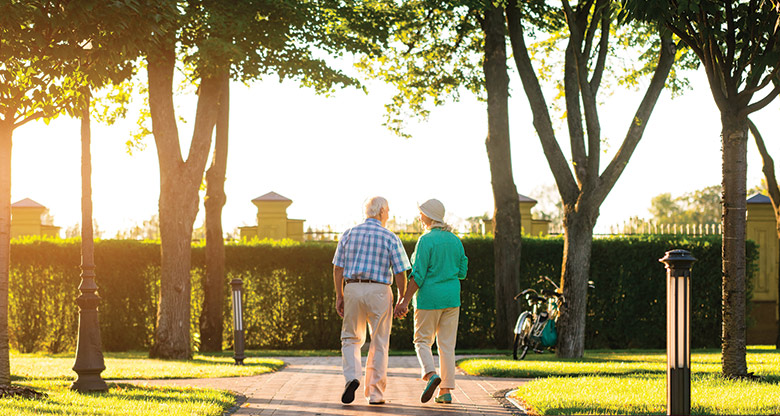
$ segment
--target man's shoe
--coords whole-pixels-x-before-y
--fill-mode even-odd
[[[429,380],[421,396],[421,402],[424,403],[429,401],[433,395],[436,389],[441,382],[441,378],[437,375],[434,374]]]
[[[452,402],[452,398],[450,393],[447,393],[442,395],[438,396],[434,399],[436,403],[440,403],[449,404]]]
[[[385,404],[385,401],[383,400],[380,400],[376,401],[369,401],[369,404],[372,405],[381,405]]]
[[[346,384],[345,389],[342,395],[341,399],[342,403],[346,404],[350,403],[354,401],[355,392],[358,387],[360,383],[356,378]]]

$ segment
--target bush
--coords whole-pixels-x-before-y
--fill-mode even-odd
[[[685,248],[699,259],[692,269],[692,346],[697,347],[716,347],[720,345],[720,237],[641,236],[594,239],[591,263],[591,277],[597,288],[589,293],[586,336],[586,348],[663,348],[665,344],[665,269],[658,261],[669,248]],[[244,283],[244,318],[247,348],[335,349],[340,347],[340,318],[336,315],[331,263],[336,243],[252,243],[226,244],[226,272],[223,311],[226,347],[232,344],[232,312],[229,282],[240,277]],[[78,313],[75,300],[78,295],[80,244],[78,240],[25,239],[13,242],[9,297],[10,339],[13,347],[24,352],[43,350],[57,352],[75,349]],[[103,240],[95,244],[96,275],[101,298],[100,317],[103,347],[106,351],[147,350],[153,341],[159,285],[160,261],[159,243],[128,240]],[[463,242],[469,261],[468,277],[462,283],[462,301],[458,340],[458,348],[493,347],[495,322],[492,238],[464,237]],[[522,248],[520,288],[539,287],[538,276],[547,275],[556,280],[560,274],[563,239],[551,238],[524,238]],[[197,347],[198,320],[201,309],[205,256],[204,246],[193,246],[192,269],[192,332]],[[412,318],[393,322],[391,348],[410,350],[413,330]],[[756,245],[748,243],[748,264],[753,264],[757,257]],[[404,239],[405,248],[410,255],[416,241]]]

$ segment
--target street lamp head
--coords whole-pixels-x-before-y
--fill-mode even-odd
[[[689,272],[692,264],[698,260],[688,251],[683,249],[675,249],[666,252],[664,257],[658,261],[664,263],[668,271],[675,275],[678,273],[685,273]]]

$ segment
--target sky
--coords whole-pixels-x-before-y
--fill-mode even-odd
[[[330,97],[321,96],[292,82],[271,78],[248,85],[232,83],[230,138],[223,225],[227,233],[240,226],[256,224],[256,208],[250,201],[272,190],[292,200],[287,217],[305,220],[304,228],[342,230],[363,220],[362,201],[376,194],[389,200],[390,215],[400,222],[413,221],[418,215],[416,204],[435,197],[445,204],[448,221],[457,224],[469,217],[492,213],[494,208],[485,140],[487,128],[486,104],[465,93],[459,101],[435,108],[426,122],[409,121],[410,139],[398,137],[382,126],[384,107],[392,95],[392,89],[378,82],[367,83],[369,94],[353,89],[338,90]],[[721,183],[720,119],[702,70],[690,75],[692,90],[672,100],[668,91],[663,92],[635,154],[601,208],[596,228],[597,234],[634,216],[648,218],[651,198],[667,191],[674,196]],[[94,217],[105,239],[148,219],[158,212],[159,170],[153,137],[145,138],[146,150],[127,153],[125,143],[135,125],[132,117],[109,127],[92,122],[93,186]],[[48,124],[31,122],[15,131],[12,164],[12,203],[29,197],[49,208],[54,224],[65,229],[80,222],[80,121],[61,117]],[[518,193],[538,199],[545,197],[540,190],[555,183],[533,127],[529,106],[516,75],[509,81],[513,88],[509,109],[513,174]],[[643,92],[620,90],[605,98],[599,112],[607,146],[601,162],[602,170],[619,146]],[[763,134],[771,154],[780,156],[777,103],[772,104],[752,117]],[[186,156],[194,115],[194,97],[177,97],[181,116],[191,121],[181,125],[180,135]],[[748,148],[748,188],[761,183],[761,159],[751,139]],[[568,156],[565,123],[559,123],[558,135]],[[203,224],[202,195],[196,228]]]

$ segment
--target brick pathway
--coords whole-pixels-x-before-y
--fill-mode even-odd
[[[528,381],[523,379],[503,379],[467,375],[459,370],[456,379],[456,389],[453,393],[453,403],[449,405],[437,404],[432,400],[424,404],[420,403],[419,397],[425,384],[419,378],[419,366],[415,356],[390,356],[388,373],[389,379],[385,395],[386,404],[377,406],[368,404],[362,393],[362,385],[357,389],[355,401],[345,406],[340,400],[345,384],[341,371],[341,357],[279,357],[289,365],[278,372],[256,376],[227,378],[133,381],[138,384],[208,387],[232,391],[239,394],[239,406],[231,415],[261,415],[288,416],[305,414],[328,416],[342,415],[351,416],[384,414],[397,415],[499,416],[520,415],[525,414],[502,398],[504,392]],[[365,369],[365,356],[363,362]]]

